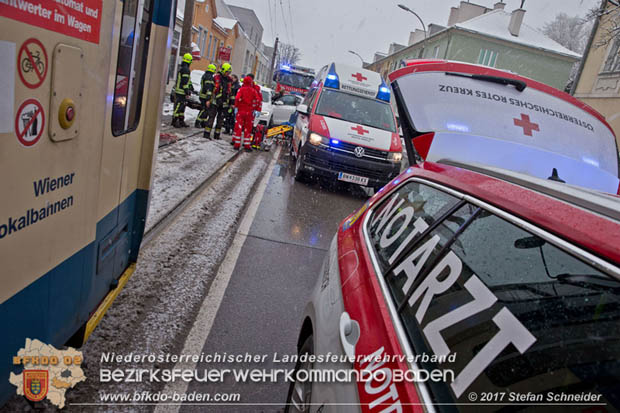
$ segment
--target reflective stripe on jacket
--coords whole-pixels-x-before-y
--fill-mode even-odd
[[[191,85],[189,64],[184,61],[178,71],[175,86],[175,93],[180,94],[184,94],[182,95],[188,94],[189,90],[193,90],[193,87]]]

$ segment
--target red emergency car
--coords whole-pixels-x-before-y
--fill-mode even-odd
[[[388,412],[529,410],[616,411],[620,406],[620,242],[620,197],[595,189],[599,182],[613,183],[612,163],[605,163],[604,154],[591,150],[587,155],[606,167],[595,171],[591,162],[571,163],[568,151],[551,146],[520,145],[528,156],[537,151],[550,153],[537,159],[557,171],[544,177],[535,176],[535,162],[521,161],[527,166],[520,171],[508,160],[503,168],[480,146],[481,162],[473,162],[471,150],[460,158],[457,152],[439,154],[431,129],[419,130],[419,125],[464,124],[474,138],[468,142],[474,146],[491,139],[478,125],[464,123],[457,106],[451,108],[449,121],[423,123],[419,107],[407,97],[434,80],[427,76],[421,84],[408,77],[425,68],[413,66],[399,70],[391,75],[412,165],[343,221],[334,239],[306,309],[298,342],[300,358],[296,370],[339,372],[341,380],[326,375],[314,381],[298,380],[290,387],[288,411]],[[488,86],[498,86],[509,100],[513,89],[530,87],[578,107],[581,113],[553,101],[548,108],[587,123],[599,133],[587,138],[607,142],[600,134],[607,127],[600,115],[566,96],[527,79],[490,69],[479,78],[468,76],[486,69],[448,62],[430,62],[435,66],[429,73],[441,74],[443,85],[472,90],[474,97],[477,91],[499,95],[499,90],[489,91]],[[495,132],[505,145],[516,145],[509,121],[504,126],[494,118]],[[571,168],[581,168],[581,180],[568,184],[562,178],[576,179]],[[537,115],[528,121],[538,123],[540,133],[548,127]],[[362,380],[346,380],[346,372],[357,371]],[[447,139],[448,133],[435,128],[434,138]],[[425,161],[415,163],[414,146]],[[452,139],[468,140],[464,130]],[[577,134],[565,138],[580,143]],[[468,79],[466,83],[455,85],[449,82]],[[522,154],[513,146],[514,158]],[[434,116],[429,108],[422,116]],[[421,95],[432,101],[434,94]],[[507,115],[499,110],[495,117]],[[561,127],[551,120],[549,126]]]

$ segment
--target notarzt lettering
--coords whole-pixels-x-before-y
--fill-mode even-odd
[[[418,303],[415,318],[420,326],[433,300],[450,289],[461,275],[463,264],[459,257],[450,250],[430,269],[422,270],[440,241],[439,235],[434,235],[406,256],[393,270],[394,277],[405,276],[406,280],[401,288],[411,309]],[[465,391],[505,348],[512,344],[522,354],[537,340],[506,307],[503,307],[491,318],[499,330],[465,366],[450,385],[458,399]],[[497,302],[497,298],[474,273],[464,284],[465,288],[473,298],[473,300],[437,317],[426,324],[422,331],[431,348],[436,355],[445,357],[452,352],[441,335],[442,331],[464,320],[475,316],[488,309]],[[414,206],[401,207],[406,200],[400,198],[399,193],[395,193],[369,224],[369,230],[380,240],[379,247],[383,249],[388,248],[397,241],[414,217]],[[420,217],[413,223],[414,229],[390,256],[390,265],[414,238],[428,228],[428,224]],[[412,290],[417,277],[423,273],[427,274]]]

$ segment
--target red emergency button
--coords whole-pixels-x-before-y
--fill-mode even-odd
[[[64,129],[69,129],[73,124],[76,116],[76,112],[75,105],[72,99],[68,98],[64,98],[61,103],[58,110],[58,119],[60,126]]]
[[[72,106],[68,106],[66,110],[66,119],[70,122],[73,120],[74,116],[74,109]]]

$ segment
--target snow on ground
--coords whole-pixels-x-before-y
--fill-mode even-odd
[[[101,403],[103,394],[133,394],[144,391],[157,391],[163,387],[163,383],[149,383],[148,379],[138,383],[107,383],[99,379],[101,369],[150,369],[172,368],[173,364],[159,362],[127,363],[102,361],[102,354],[112,352],[122,355],[177,354],[181,352],[185,337],[237,230],[238,222],[257,182],[265,172],[271,158],[271,152],[243,153],[160,235],[141,249],[136,270],[87,342],[81,349],[84,355],[83,371],[88,379],[67,393],[68,411],[101,412],[136,412],[151,411],[152,406],[121,405],[77,406],[71,403]],[[4,407],[11,411],[33,411],[23,397],[16,396]],[[52,412],[58,409],[43,401],[38,411]]]
[[[159,149],[157,156],[149,209],[146,225],[146,231],[150,228],[188,195],[198,185],[232,157],[234,152],[227,139],[215,141],[207,141],[200,135],[188,137],[168,146]]]
[[[172,368],[164,363],[106,363],[101,361],[101,353],[110,351],[122,354],[180,353],[184,338],[228,248],[234,235],[244,207],[256,184],[268,165],[271,155],[266,153],[243,154],[214,183],[211,187],[171,224],[169,228],[141,250],[136,271],[83,349],[86,363],[85,375],[94,378],[67,395],[69,402],[97,402],[100,394],[111,392],[128,392],[155,391],[163,384],[151,383],[99,383],[98,377],[100,368]],[[137,406],[131,406],[130,411],[141,411]],[[113,406],[112,411],[121,411],[120,406]]]
[[[188,107],[185,107],[185,116],[184,118],[186,123],[193,123],[197,117],[199,111]],[[165,101],[162,107],[162,115],[167,116],[172,116],[174,109],[174,104],[168,101]]]

